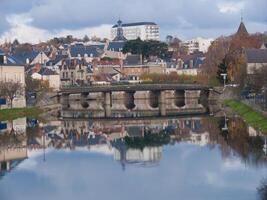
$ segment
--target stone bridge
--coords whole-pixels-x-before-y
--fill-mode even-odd
[[[108,117],[112,116],[112,112],[120,112],[129,111],[133,112],[144,111],[150,111],[155,112],[164,117],[168,112],[183,113],[203,113],[207,112],[207,104],[209,92],[209,88],[205,86],[193,84],[139,84],[137,85],[114,85],[102,86],[80,87],[74,87],[64,88],[59,92],[58,96],[62,105],[62,111],[82,112],[95,111],[104,112],[104,116]]]

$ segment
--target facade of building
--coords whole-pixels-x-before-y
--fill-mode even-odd
[[[253,74],[255,70],[258,70],[264,67],[267,67],[267,49],[247,49],[246,51],[245,49],[245,54],[247,62],[247,74],[251,75],[252,74]]]
[[[25,70],[24,66],[20,65],[18,65],[14,59],[0,51],[0,82],[16,82],[20,83],[23,89],[23,91],[19,95],[14,98],[12,107],[19,108],[26,107],[25,89]],[[8,108],[11,106],[11,102],[10,102],[6,99],[2,97],[1,99],[1,103],[0,108]]]
[[[92,65],[88,64],[85,59],[66,59],[68,60],[64,60],[62,66],[61,65],[59,69],[60,71],[60,76],[61,86],[68,85],[74,85],[76,84],[81,85],[90,83],[90,80],[93,74],[92,67]]]
[[[205,53],[207,52],[210,45],[211,45],[212,41],[215,41],[212,39],[206,39],[199,37],[200,38],[190,39],[192,40],[187,40],[183,42],[182,41],[182,46],[186,47],[188,49],[188,53],[191,54],[195,52],[201,52]]]
[[[142,40],[155,40],[159,41],[160,39],[160,28],[156,23],[152,22],[136,22],[138,23],[133,23],[121,24],[121,25],[123,32],[123,36],[128,40],[134,40],[138,38],[139,38]],[[111,38],[112,40],[116,38],[118,34],[118,30],[119,24],[115,25],[114,25],[111,30]]]
[[[60,75],[48,68],[41,68],[41,70],[39,72],[33,73],[31,77],[34,79],[42,80],[44,81],[48,81],[49,85],[49,87],[56,91],[60,89]]]

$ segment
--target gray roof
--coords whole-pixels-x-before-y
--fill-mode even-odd
[[[39,72],[38,73],[42,75],[57,75],[57,73],[56,72],[51,70],[52,69],[44,68],[45,67],[41,68]]]
[[[125,65],[139,65],[143,64],[141,62],[140,55],[127,55],[127,56],[123,63]]]
[[[107,50],[119,52],[122,51],[123,47],[124,47],[125,43],[124,41],[115,41],[117,42],[113,41],[115,42],[109,42],[109,44]]]
[[[245,50],[245,51],[247,59],[247,62],[250,63],[267,63],[267,49],[249,49]]]
[[[152,22],[137,22],[135,23],[128,23],[122,24],[122,27],[136,26],[149,25],[158,25],[156,23]],[[115,25],[111,28],[117,28],[118,26],[119,25]]]
[[[19,65],[22,65],[22,63],[20,63],[20,62],[16,60],[17,59],[12,56],[8,55],[6,55],[0,48],[0,56],[6,56],[7,60],[7,63],[5,64],[4,65],[17,65],[15,66]],[[3,65],[3,63],[1,64]]]
[[[56,56],[55,59],[51,60],[46,63],[46,66],[53,66],[60,62],[62,60],[68,58],[68,57],[69,56],[60,54]]]
[[[87,54],[89,58],[92,54],[93,57],[97,57],[101,56],[101,55],[103,52],[103,50],[95,46],[82,46],[76,47],[78,46],[72,46],[70,49],[71,57],[78,57],[79,54],[82,58],[85,54]]]
[[[38,51],[31,51],[29,52],[24,52],[17,54],[12,55],[14,59],[18,62],[22,64],[26,64],[26,60],[29,59],[30,63],[34,58],[36,58],[40,52]]]

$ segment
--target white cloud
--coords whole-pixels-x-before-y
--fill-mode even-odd
[[[241,10],[244,9],[245,5],[244,2],[225,2],[223,3],[218,4],[218,8],[221,13],[239,13],[239,11],[241,15]]]
[[[99,27],[91,27],[74,30],[63,29],[50,31],[40,28],[34,27],[32,24],[34,20],[33,18],[28,15],[28,14],[24,13],[24,14],[15,15],[17,14],[9,15],[5,18],[10,27],[10,29],[2,34],[0,38],[0,42],[4,42],[5,40],[9,41],[13,41],[16,37],[20,42],[24,42],[37,43],[41,41],[45,41],[51,38],[55,37],[59,37],[68,35],[72,35],[75,37],[82,38],[84,35],[101,37],[102,38],[109,38],[110,36],[110,31],[111,25],[106,25],[106,24],[98,26]]]

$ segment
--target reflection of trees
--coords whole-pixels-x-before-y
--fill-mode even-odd
[[[239,156],[246,162],[252,164],[258,165],[262,162],[266,161],[263,156],[263,152],[262,150],[264,143],[260,136],[252,137],[249,136],[247,124],[240,118],[235,118],[229,121],[229,129],[228,144],[232,147],[234,151],[238,152]]]
[[[210,139],[215,143],[219,144],[222,152],[223,157],[228,157],[231,155],[237,155],[245,162],[249,164],[257,165],[261,164],[266,163],[266,159],[263,154],[262,147],[263,149],[264,142],[260,136],[250,137],[248,131],[248,125],[240,118],[233,118],[228,121],[228,131],[221,131],[221,129],[224,125],[224,119],[219,120],[215,123],[214,118],[212,123],[206,122],[207,129],[208,127],[210,131]]]
[[[17,133],[13,130],[15,129],[11,129],[11,131],[7,131],[3,133],[0,134],[0,148],[10,148],[19,146],[23,146],[23,143],[26,139],[26,135],[25,133],[21,134],[15,134]]]
[[[157,134],[153,134],[149,131],[147,131],[144,133],[144,137],[125,137],[125,140],[127,147],[132,148],[144,149],[145,147],[152,146],[161,146],[169,144],[170,140],[170,135],[165,133],[162,131]]]
[[[263,179],[261,182],[260,186],[257,188],[258,194],[260,199],[263,200],[267,200],[267,179]]]

